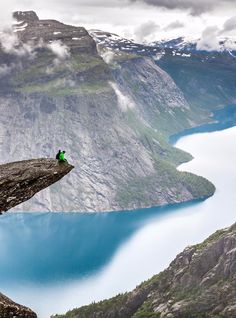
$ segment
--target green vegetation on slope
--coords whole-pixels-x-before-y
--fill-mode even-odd
[[[99,93],[110,90],[110,86],[109,86],[108,82],[102,81],[98,82],[86,83],[77,84],[77,85],[71,87],[64,82],[59,80],[51,80],[46,83],[33,85],[27,85],[17,89],[17,91],[24,93],[30,94],[35,93],[45,93],[50,96],[57,96],[61,97],[66,96],[76,95],[80,94]]]
[[[108,82],[109,69],[102,59],[98,56],[86,54],[73,54],[70,58],[63,61],[55,62],[55,55],[48,50],[44,50],[38,54],[37,58],[26,62],[21,72],[15,73],[11,81],[12,84],[16,91],[29,94],[36,93],[44,93],[53,96],[69,96],[83,93],[87,94],[96,92],[97,93],[110,89]]]
[[[176,170],[176,166],[193,158],[190,155],[183,151],[173,147],[166,142],[164,137],[156,130],[141,121],[133,110],[128,110],[126,114],[126,119],[128,124],[145,147],[150,153],[153,160],[153,164],[155,171],[154,173],[147,176],[140,177],[131,175],[128,181],[121,180],[118,184],[117,192],[115,200],[123,209],[130,209],[141,206],[142,207],[148,206],[178,203],[194,199],[203,199],[209,197],[214,193],[215,189],[214,185],[204,178],[193,174]]]
[[[141,121],[137,115],[133,110],[128,110],[126,113],[126,119],[128,124],[133,130],[139,138],[145,147],[150,150],[153,154],[154,157],[159,155],[161,159],[165,160],[174,165],[177,166],[192,159],[192,156],[184,151],[176,148],[167,143],[166,138],[161,134],[159,130],[154,129]]]
[[[151,302],[152,301],[145,301],[143,304],[135,313],[131,318],[160,318],[160,314],[153,311],[153,306]]]
[[[57,315],[53,318],[92,318],[96,317],[109,318],[159,318],[162,312],[168,317],[168,313],[174,313],[175,317],[191,318],[224,317],[234,317],[235,311],[235,297],[236,293],[235,276],[235,261],[234,244],[236,237],[236,223],[232,227],[219,231],[212,235],[201,244],[187,248],[185,251],[178,255],[174,261],[170,264],[169,268],[145,282],[141,283],[134,291],[125,294],[121,294],[108,300],[86,306],[70,311],[64,315]],[[214,277],[205,284],[198,284],[206,279],[209,271]],[[222,314],[228,305],[229,311],[226,315]],[[222,259],[222,254],[224,254],[225,259]],[[229,266],[232,266],[230,271],[228,271]],[[217,271],[214,270],[217,265]]]
[[[128,292],[124,294],[120,294],[110,299],[102,301],[97,303],[93,302],[92,304],[83,307],[78,310],[76,309],[68,312],[66,315],[67,318],[75,318],[79,317],[80,318],[85,318],[92,315],[92,313],[96,311],[101,312],[108,311],[111,306],[113,307],[113,311],[119,310],[123,303],[127,301]],[[65,317],[64,315],[55,315],[54,318],[60,318]]]
[[[120,206],[124,208],[132,208],[136,206],[164,205],[167,201],[169,204],[178,203],[185,201],[197,199],[204,199],[214,194],[215,188],[213,184],[203,177],[197,176],[191,173],[178,171],[175,167],[166,161],[162,160],[159,156],[155,157],[156,174],[149,176],[132,178],[129,182],[121,184],[118,189],[116,199]]]

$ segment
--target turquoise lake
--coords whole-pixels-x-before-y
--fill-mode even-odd
[[[203,126],[199,128],[185,132],[176,137],[172,137],[171,142],[177,142],[176,146],[189,152],[194,156],[194,160],[179,166],[180,170],[190,171],[206,177],[216,185],[216,194],[207,200],[160,208],[153,208],[127,212],[97,213],[88,214],[78,213],[9,213],[0,217],[0,291],[16,301],[28,306],[37,312],[39,318],[48,318],[51,314],[62,313],[68,310],[94,301],[113,296],[120,292],[130,290],[144,280],[168,266],[171,260],[188,245],[199,242],[218,229],[230,225],[236,221],[236,126],[236,107],[230,106],[223,110],[217,111],[214,116],[218,123]]]

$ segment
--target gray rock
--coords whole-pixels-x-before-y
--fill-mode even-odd
[[[68,314],[59,316],[60,318],[75,317],[84,317],[89,318],[96,317],[97,310],[101,313],[103,318],[109,318],[108,312],[113,311],[117,313],[112,317],[121,318],[125,318],[138,317],[141,312],[143,317],[171,317],[175,318],[190,317],[207,317],[211,318],[220,317],[224,317],[231,318],[236,317],[236,265],[236,223],[231,227],[222,231],[218,231],[201,244],[187,248],[181,253],[176,258],[165,271],[138,286],[134,291],[90,306],[83,307],[74,310]],[[122,316],[118,312],[121,307],[126,314]]]
[[[35,159],[33,160],[27,160],[18,162],[8,163],[0,166],[0,213],[4,212],[21,203],[28,200],[32,197],[38,192],[46,188],[59,180],[67,174],[73,169],[73,166],[65,162],[59,162],[53,159]]]
[[[0,292],[0,318],[25,318],[37,318],[37,316],[33,311],[28,308],[18,304],[14,302],[2,294]]]
[[[49,189],[45,189],[28,202],[16,207],[14,211],[80,211],[85,212],[133,209],[188,201],[197,198],[206,198],[214,193],[214,187],[205,179],[191,175],[186,176],[175,169],[177,165],[190,159],[191,156],[169,145],[165,136],[190,126],[192,112],[182,93],[171,78],[150,59],[130,56],[121,59],[114,67],[106,64],[96,51],[96,43],[84,28],[67,25],[54,20],[41,20],[32,12],[18,12],[14,14],[19,23],[14,27],[20,42],[14,51],[30,47],[33,52],[28,56],[7,53],[0,49],[0,60],[12,66],[11,71],[0,78],[0,152],[6,154],[1,163],[16,160],[22,160],[40,156],[51,157],[61,148],[67,151],[69,161],[77,167],[60,185],[56,184]],[[48,45],[56,41],[67,48],[69,55],[60,60]]]

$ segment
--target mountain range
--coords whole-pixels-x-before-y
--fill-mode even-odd
[[[53,20],[40,20],[34,11],[14,12],[15,23],[12,29],[1,34],[0,64],[0,120],[1,124],[0,137],[0,150],[5,154],[3,162],[16,161],[31,158],[54,156],[59,149],[66,150],[67,158],[75,167],[74,171],[61,182],[38,194],[34,198],[14,209],[20,211],[105,211],[130,209],[181,202],[208,197],[214,193],[214,186],[204,178],[177,171],[176,167],[181,163],[191,159],[191,155],[172,147],[168,142],[169,136],[185,129],[211,120],[211,109],[209,105],[194,105],[178,82],[164,64],[165,58],[161,59],[163,66],[148,55],[116,49],[110,52],[109,48],[96,40],[95,32],[88,32],[82,27],[76,27]],[[234,98],[235,90],[229,88],[228,80],[233,69],[233,65],[223,82],[223,97],[216,106],[231,102]],[[171,53],[169,65],[174,57]]]
[[[234,52],[224,50],[219,52],[198,51],[195,46],[184,45],[182,39],[164,43],[138,44],[110,33],[97,30],[88,31],[84,28],[64,24],[54,20],[40,20],[34,11],[14,12],[15,24],[0,34],[0,150],[4,155],[3,162],[39,157],[52,157],[61,149],[65,149],[68,161],[76,167],[63,181],[44,190],[13,210],[34,211],[100,211],[121,210],[183,202],[195,199],[205,199],[214,193],[216,187],[204,178],[176,170],[179,164],[192,159],[191,155],[173,147],[168,141],[170,136],[188,128],[212,121],[212,111],[236,102],[236,64]],[[129,318],[186,317],[190,318],[211,317],[232,317],[236,316],[235,305],[235,225],[227,229],[217,232],[203,243],[186,249],[171,263],[168,269],[140,285],[133,291],[99,303],[76,309],[61,317],[115,317]],[[36,316],[30,309],[20,306],[0,293],[0,316],[32,317]],[[10,186],[18,186],[13,182]]]

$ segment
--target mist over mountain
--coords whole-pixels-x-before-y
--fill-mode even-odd
[[[4,162],[41,156],[53,157],[60,148],[65,149],[69,160],[76,168],[62,183],[44,191],[17,209],[27,211],[41,210],[62,211],[100,211],[129,209],[180,202],[207,197],[214,192],[214,188],[206,179],[177,171],[175,167],[182,162],[189,160],[191,156],[167,144],[167,136],[208,120],[203,111],[192,108],[181,91],[170,76],[149,57],[119,50],[111,57],[103,49],[83,27],[76,27],[53,20],[40,20],[34,11],[14,12],[15,23],[13,29],[3,32],[0,37],[1,45],[0,57],[1,61],[0,96],[1,120],[1,151],[5,153]]]
[[[94,38],[98,44],[98,49],[111,52],[117,55],[120,51],[144,57],[145,56],[150,57],[154,60],[156,64],[168,73],[180,89],[190,106],[191,110],[197,114],[194,120],[202,120],[206,119],[206,112],[226,105],[235,103],[235,94],[236,80],[235,76],[236,64],[236,54],[234,50],[236,40],[232,37],[223,39],[219,44],[219,48],[206,50],[198,47],[199,39],[187,37],[181,37],[174,39],[159,41],[146,44],[138,44],[113,34],[96,30],[92,30],[90,33]],[[231,50],[225,45],[230,42]],[[202,118],[201,110],[204,113]]]
[[[17,11],[13,13],[14,23],[0,32],[0,149],[4,163],[42,157],[45,159],[24,161],[16,174],[15,164],[2,165],[2,212],[14,207],[13,211],[95,212],[131,210],[207,199],[215,193],[215,186],[202,176],[177,170],[179,165],[192,159],[191,155],[169,144],[170,137],[186,130],[214,121],[213,111],[236,102],[236,41],[224,34],[235,29],[235,18],[230,18],[220,27],[208,27],[203,31],[201,39],[192,39],[183,37],[145,43],[143,39],[159,30],[184,27],[183,23],[177,20],[164,27],[151,20],[137,27],[134,32],[139,43],[110,32],[66,24],[53,19],[42,19],[33,11]],[[120,295],[110,300],[75,310],[61,317],[152,317],[212,317],[216,315],[231,317],[235,314],[235,225],[228,229],[218,232],[202,244],[187,248],[173,261],[167,270],[139,286],[132,292]],[[36,317],[31,310],[14,303],[0,293],[0,318],[2,307],[3,318],[8,316]],[[180,7],[189,10],[189,15],[195,16],[217,8],[212,2],[208,9],[202,1],[199,6],[191,1],[182,3]],[[65,150],[69,164],[66,170],[60,169],[54,157],[59,149]],[[162,2],[138,1],[138,5],[151,7],[164,6]],[[75,168],[64,179],[32,197],[38,191],[57,180],[72,170],[72,164]],[[176,2],[165,9],[174,10],[178,7]],[[28,179],[30,162],[32,166],[31,175]],[[21,190],[30,185],[27,193]],[[47,163],[50,173],[44,170]],[[130,6],[137,1],[129,1]]]

